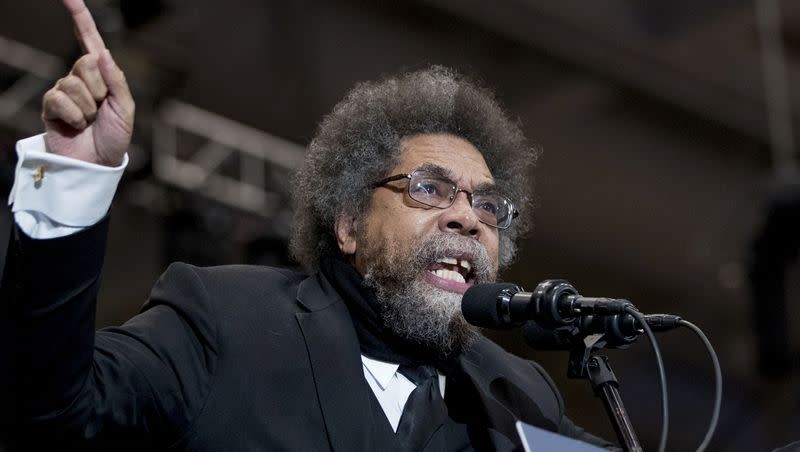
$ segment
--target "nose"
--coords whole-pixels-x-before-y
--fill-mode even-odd
[[[443,210],[439,218],[439,227],[442,231],[456,233],[477,239],[480,234],[480,221],[471,206],[467,193],[459,191],[453,204],[449,207]]]

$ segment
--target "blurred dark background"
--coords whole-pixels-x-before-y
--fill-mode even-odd
[[[800,343],[799,192],[792,132],[798,130],[798,72],[800,61],[800,3],[781,1],[775,29],[766,36],[758,25],[757,4],[740,0],[649,1],[433,0],[394,2],[344,0],[227,0],[88,1],[112,51],[131,81],[137,101],[137,128],[130,164],[112,210],[112,229],[97,326],[121,323],[136,312],[167,262],[180,259],[202,265],[239,262],[289,266],[285,242],[290,220],[288,178],[322,117],[356,82],[433,64],[447,65],[483,80],[521,122],[530,140],[545,149],[535,174],[537,201],[534,232],[523,242],[521,256],[503,277],[531,289],[542,279],[567,278],[585,295],[628,297],[643,311],[679,314],[704,329],[720,356],[725,388],[722,414],[712,451],[765,451],[800,438],[800,391],[797,350]],[[15,140],[40,132],[39,98],[79,54],[66,13],[54,0],[1,1],[0,6],[0,193],[5,199],[12,182]],[[711,414],[714,387],[710,362],[702,344],[686,330],[659,335],[668,378],[671,414],[669,450],[693,450],[701,441]],[[627,350],[609,352],[625,403],[647,451],[656,447],[660,424],[656,362],[644,338]],[[563,391],[571,417],[591,431],[616,439],[598,398],[594,398],[587,382],[566,379],[566,353],[529,351],[516,332],[490,334],[509,349],[544,363]],[[0,239],[8,236],[10,216],[4,201],[0,214]]]

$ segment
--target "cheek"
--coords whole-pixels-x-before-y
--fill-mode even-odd
[[[400,209],[383,205],[379,205],[375,207],[366,224],[366,233],[363,237],[365,243],[363,245],[373,250],[382,250],[381,252],[393,253],[397,248],[407,242],[413,237],[417,230],[416,225],[412,218]]]
[[[407,228],[409,232],[413,232],[416,236],[420,237],[426,233],[437,229],[437,221],[435,216],[427,213],[431,211],[420,210],[416,215],[411,215],[408,217]]]
[[[423,238],[437,226],[435,215],[431,215],[429,211],[422,209],[412,209],[402,206],[397,206],[385,209],[384,214],[379,221],[375,223],[374,237],[384,240],[398,242],[402,245],[409,245]]]

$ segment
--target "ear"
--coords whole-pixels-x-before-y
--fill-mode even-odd
[[[356,241],[356,224],[354,218],[342,215],[337,218],[334,227],[338,245],[341,252],[346,256],[351,256],[355,254],[357,246]]]

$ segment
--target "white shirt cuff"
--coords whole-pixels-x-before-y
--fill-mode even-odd
[[[48,153],[43,134],[18,141],[16,148],[18,159],[13,186],[9,196],[9,200],[16,223],[27,235],[39,239],[62,237],[93,225],[102,219],[109,210],[114,194],[128,161],[127,153],[120,166],[112,168],[50,153]]]

